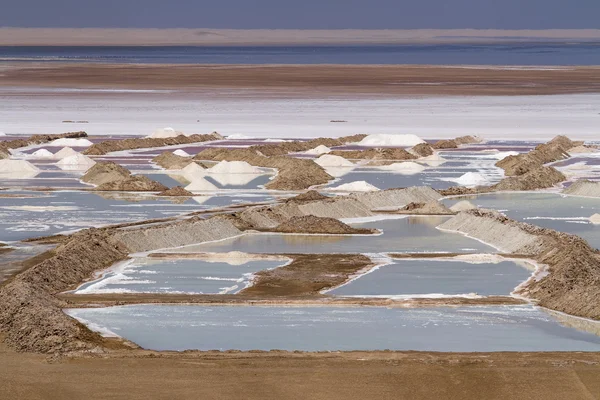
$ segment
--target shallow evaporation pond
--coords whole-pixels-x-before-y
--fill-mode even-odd
[[[382,266],[346,284],[328,292],[328,294],[342,296],[373,297],[415,296],[460,295],[476,294],[485,296],[496,295],[508,295],[521,283],[528,279],[533,271],[534,267],[521,262],[503,261],[496,263],[472,263],[454,260],[414,259],[397,260],[387,265]]]
[[[600,249],[600,225],[594,225],[589,221],[589,217],[596,213],[600,213],[600,198],[590,198],[571,196],[565,196],[554,193],[494,193],[446,199],[442,201],[446,206],[451,206],[465,199],[482,208],[498,210],[504,213],[510,218],[535,225],[579,236],[588,241],[590,245]]]
[[[477,253],[492,253],[497,251],[487,245],[459,234],[440,231],[436,227],[450,217],[404,217],[406,218],[389,219],[351,225],[355,227],[366,228],[374,228],[383,230],[383,235],[314,235],[265,233],[255,234],[248,234],[233,238],[211,243],[207,243],[175,249],[170,249],[169,252],[185,253],[190,252],[228,252],[233,250],[251,253],[346,253],[417,252],[454,252]]]
[[[229,189],[244,190],[254,190],[259,189],[268,183],[273,175],[265,174],[208,174],[202,177],[202,178],[208,181],[219,189],[225,190]],[[171,175],[163,173],[149,173],[145,175],[150,179],[154,180],[170,188],[177,186],[187,186],[189,183],[183,176]]]
[[[116,266],[104,274],[102,278],[82,285],[75,290],[74,294],[131,293],[225,294],[234,294],[251,284],[252,274],[262,270],[272,269],[283,265],[288,261],[267,259],[259,260],[232,258],[223,260],[179,259],[135,259],[130,262]]]
[[[389,350],[442,351],[453,352],[526,351],[600,351],[600,337],[593,334],[562,326],[552,316],[533,306],[506,306],[439,308],[327,307],[305,307],[215,306],[134,305],[106,308],[65,310],[68,314],[87,324],[91,328],[106,333],[111,332],[136,343],[144,348],[156,350],[269,350],[273,349],[310,351]]]

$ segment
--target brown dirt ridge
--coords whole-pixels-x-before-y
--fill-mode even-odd
[[[7,141],[0,141],[0,159],[7,158],[10,156],[9,149],[16,149],[33,145],[47,143],[57,139],[66,138],[83,138],[88,136],[86,132],[81,131],[77,132],[72,132],[60,134],[34,135],[24,139],[19,139]]]
[[[155,191],[162,192],[169,189],[167,187],[157,182],[151,180],[145,176],[139,175],[132,175],[130,171],[123,167],[113,162],[97,162],[93,167],[89,169],[81,179],[84,182],[96,185],[94,190],[101,191]]]

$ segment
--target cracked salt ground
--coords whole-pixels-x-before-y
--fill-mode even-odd
[[[75,294],[133,293],[210,294],[234,294],[250,285],[253,273],[263,270],[275,268],[285,264],[286,260],[267,260],[233,259],[229,262],[192,259],[158,260],[146,259],[135,259],[126,263],[115,266],[106,271],[101,278],[82,285],[75,290]],[[230,263],[237,260],[239,263]]]
[[[474,196],[453,197],[441,201],[448,207],[466,199],[478,207],[497,210],[501,211],[509,217],[517,220],[539,226],[577,235],[581,237],[594,247],[600,248],[600,225],[591,223],[589,219],[593,214],[600,212],[600,198],[588,198],[562,195],[554,193],[530,193],[493,193]]]
[[[236,307],[226,306],[212,307],[206,306],[134,305],[92,309],[71,309],[65,311],[70,315],[105,333],[117,334],[147,349],[184,351],[188,349],[211,350],[215,349],[262,350],[272,349],[314,351],[359,350],[398,350],[476,352],[501,351],[600,351],[600,337],[593,334],[562,326],[552,317],[534,306],[498,306],[416,309],[369,307],[266,307],[254,306]]]

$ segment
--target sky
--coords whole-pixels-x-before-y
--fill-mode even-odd
[[[73,0],[0,0],[0,26],[9,27],[99,27],[166,28],[310,29],[409,29],[426,28],[441,29],[464,28],[487,29],[555,29],[600,28],[600,0],[293,0]]]

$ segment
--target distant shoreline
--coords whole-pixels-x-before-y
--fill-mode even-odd
[[[358,30],[354,29],[334,30],[268,30],[264,29],[248,30],[222,29],[139,29],[117,28],[22,28],[0,27],[0,46],[220,46],[335,45],[449,44],[556,42],[564,43],[575,42],[600,42],[600,29],[546,30],[491,30],[457,29],[443,30],[431,29],[409,30]]]

